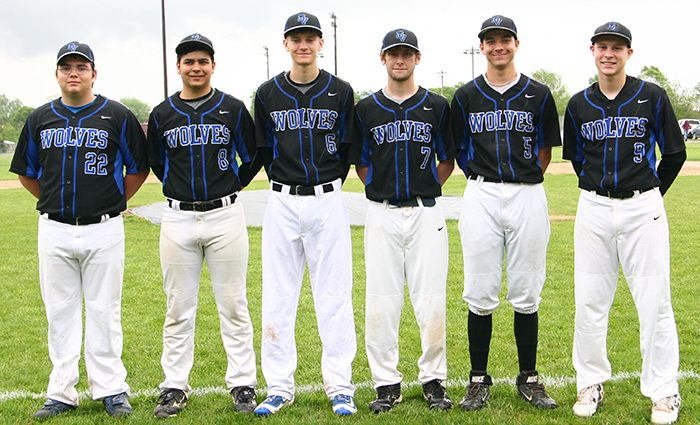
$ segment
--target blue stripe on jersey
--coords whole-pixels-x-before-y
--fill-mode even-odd
[[[658,178],[656,167],[656,150],[655,145],[658,144],[660,152],[663,154],[665,150],[665,141],[662,121],[659,117],[661,104],[663,98],[659,96],[659,100],[655,108],[654,113],[655,125],[653,130],[650,135],[650,148],[646,154],[648,162],[648,166],[652,169],[654,176]],[[642,80],[642,85],[645,83]]]
[[[310,125],[308,130],[310,139],[310,150],[311,148],[310,156],[311,162],[316,172],[316,182],[320,182],[319,172],[314,162],[314,151],[313,153],[314,145],[313,134],[313,130]],[[332,80],[332,76],[329,72],[327,84],[316,96],[311,97],[309,104],[309,108],[313,108],[313,101],[322,95],[327,92],[329,86]],[[342,111],[339,111],[341,114],[339,118],[342,124],[345,121],[342,116]],[[307,179],[307,185],[308,183],[308,177]]]
[[[66,159],[65,148],[64,146],[63,151],[61,178],[62,181],[61,186],[61,216],[64,217],[65,205],[64,201],[65,175],[65,163]],[[51,101],[51,108],[55,115],[66,120],[66,128],[68,128],[70,123],[69,119],[59,114],[54,105],[55,101]]]
[[[300,127],[298,130],[299,135],[300,155],[300,160],[304,168],[305,173],[306,177],[306,183],[309,184],[309,172],[304,161],[303,156],[304,149],[303,148],[303,143],[302,130]],[[282,94],[286,96],[291,99],[294,103],[295,109],[299,110],[299,105],[297,99],[289,93],[285,92],[279,83],[277,77],[274,77],[275,84]],[[279,141],[275,136],[273,144],[274,143],[275,151],[277,144]],[[313,147],[313,140],[310,141]],[[278,152],[275,155],[276,158],[278,156]]]
[[[508,150],[508,162],[511,173],[515,182],[516,176],[514,169],[512,165],[512,156],[510,138],[510,132],[506,130],[506,134]],[[512,101],[523,95],[525,91],[529,86],[531,80],[528,76],[527,82],[521,91],[513,97],[509,99],[506,103],[506,109],[508,110],[512,109],[510,107]]]
[[[37,178],[41,176],[43,170],[42,169],[39,160],[39,153],[38,144],[35,143],[31,131],[28,131],[29,136],[29,140],[26,153],[27,164],[26,177],[32,177]],[[30,122],[28,117],[26,125],[29,130],[31,127]]]
[[[398,177],[399,173],[398,166],[398,149],[395,149],[395,170],[396,182],[395,186],[396,194],[396,199],[400,199],[399,194],[399,182]],[[395,111],[386,107],[380,103],[377,99],[376,94],[372,94],[372,98],[379,107],[393,114],[394,116],[394,121],[399,120]]]
[[[372,140],[365,137],[365,131],[366,127],[361,117],[356,113],[356,117],[360,124],[362,141],[362,145],[361,160],[360,165],[369,167],[366,179],[365,180],[365,186],[369,185],[372,181],[371,177],[372,175],[372,164],[370,160],[371,152],[370,145]]]
[[[205,147],[206,143],[202,143],[201,146],[202,168],[202,175],[204,190],[204,201],[208,201],[208,187],[206,173],[206,162]],[[225,94],[222,92],[218,103],[214,107],[200,115],[200,123],[204,125],[204,117],[219,107],[222,102],[223,102]],[[197,199],[196,197],[193,199]],[[194,174],[193,179],[194,181]]]
[[[498,128],[495,131],[495,139],[497,164],[499,175],[499,179],[503,181],[503,174],[500,162],[500,147],[498,139],[499,137]],[[489,97],[477,83],[474,79],[475,86],[484,97],[484,98],[493,102],[494,106],[494,112],[498,110],[498,104],[496,100],[491,97]],[[465,120],[465,125],[468,125],[469,121]]]
[[[405,158],[404,162],[405,166],[406,192],[409,199],[411,198],[410,185],[409,160],[409,154],[408,141],[405,142]],[[424,103],[430,91],[426,90],[424,96],[415,106],[404,111],[404,119],[408,121],[408,113]],[[398,174],[397,176],[397,186],[398,184]],[[433,162],[433,168],[434,166],[434,160]]]
[[[604,108],[598,106],[589,98],[588,94],[588,90],[584,90],[584,96],[588,104],[595,109],[599,110],[602,115],[601,119],[605,120],[606,116]],[[605,179],[606,171],[607,145],[608,141],[606,137],[603,159],[603,176],[600,182],[600,188],[603,189],[603,184]]]
[[[194,158],[193,151],[191,143],[189,147],[190,152],[191,172],[192,179],[191,180],[191,185],[192,195],[193,199],[197,199],[196,197],[194,183],[195,185],[194,168]],[[190,115],[184,112],[179,110],[173,103],[171,95],[168,99],[170,105],[174,111],[186,117],[187,117],[187,126],[191,125],[191,119]],[[163,180],[163,185],[165,185],[165,176]]]
[[[536,164],[541,168],[541,163],[539,159],[539,154],[540,148],[544,147],[544,124],[543,120],[539,120],[538,124],[535,129],[536,139],[532,146],[533,150],[533,154],[535,155]],[[540,106],[539,111],[539,117],[543,116],[546,103],[549,96],[549,91],[548,91]]]
[[[617,189],[618,185],[618,179],[619,147],[619,137],[615,137],[615,158],[614,181],[614,188]],[[621,116],[622,112],[622,108],[630,103],[639,95],[641,91],[644,86],[644,82],[642,82],[639,89],[637,93],[636,93],[626,102],[622,104],[618,107],[617,116]],[[652,142],[652,148],[655,146]]]
[[[455,96],[454,99],[456,99],[459,107],[462,112],[462,119],[465,124],[465,128],[462,135],[462,140],[460,141],[455,140],[455,143],[459,143],[459,150],[457,159],[457,163],[460,168],[464,172],[465,176],[469,175],[467,167],[468,161],[474,158],[473,139],[469,136],[467,131],[469,122],[464,107],[459,98]]]
[[[77,183],[76,179],[77,175],[78,145],[77,147],[77,143],[74,149],[73,180],[73,194],[72,207],[73,215],[75,218],[76,195],[77,189]],[[77,126],[78,128],[82,128],[82,122],[86,119],[91,117],[96,114],[102,109],[104,108],[108,101],[107,97],[102,105],[97,108],[96,110],[80,119]],[[65,153],[65,147],[64,150]]]

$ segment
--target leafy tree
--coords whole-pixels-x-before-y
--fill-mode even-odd
[[[136,117],[140,123],[144,123],[148,118],[152,108],[149,104],[138,99],[134,98],[123,98],[118,101],[127,106]]]
[[[355,103],[356,103],[363,98],[373,94],[373,91],[369,90],[371,91],[354,92],[354,99]]]
[[[452,86],[444,86],[442,89],[444,96],[448,101],[451,105],[452,100],[454,97],[455,93],[459,88],[465,84],[464,82],[459,82]],[[429,90],[439,94],[441,93],[441,88],[429,88]]]
[[[678,119],[693,118],[700,118],[700,111],[698,108],[700,100],[700,82],[694,89],[690,90],[684,88],[678,83],[674,81],[670,81],[656,66],[644,66],[639,76],[641,79],[655,83],[662,87],[667,93],[673,107],[675,113]]]
[[[33,112],[35,108],[28,106],[21,106],[7,122],[16,128],[22,129],[29,115]]]
[[[10,119],[22,105],[22,102],[17,99],[9,100],[4,94],[0,94],[0,141],[9,140],[16,141],[16,137],[15,134],[19,132],[13,126],[8,124]]]
[[[599,77],[597,73],[592,76],[594,77],[589,78],[589,84],[591,85],[595,83],[599,82]]]
[[[548,86],[552,94],[556,107],[559,116],[563,116],[566,112],[566,108],[571,96],[562,80],[561,76],[553,72],[546,71],[545,68],[532,72],[532,78]]]

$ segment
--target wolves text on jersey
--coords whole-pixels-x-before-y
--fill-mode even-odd
[[[385,142],[389,143],[405,141],[414,141],[427,143],[431,142],[431,134],[432,124],[410,120],[402,120],[386,123],[370,129],[374,137],[375,142],[380,145]]]
[[[83,128],[68,127],[64,128],[52,128],[40,131],[41,146],[44,150],[53,146],[59,148],[72,146],[92,148],[105,149],[108,144],[108,132],[104,130],[89,128]]]
[[[535,115],[531,112],[506,110],[499,110],[495,111],[469,113],[469,119],[470,129],[472,133],[480,133],[484,131],[490,132],[500,130],[515,130],[519,132],[532,132],[534,129],[533,119]]]
[[[607,118],[588,122],[581,125],[581,135],[584,139],[591,140],[602,140],[608,138],[619,138],[623,137],[638,138],[645,136],[645,127],[648,122],[648,118],[634,117],[609,117]]]
[[[284,131],[285,127],[291,130],[314,128],[325,130],[329,130],[333,128],[338,116],[338,112],[333,110],[308,108],[295,109],[269,112],[275,127],[275,131]]]
[[[230,131],[227,126],[220,124],[192,124],[192,125],[173,128],[164,132],[165,137],[169,148],[175,148],[179,144],[183,146],[214,144],[228,144],[230,139]]]

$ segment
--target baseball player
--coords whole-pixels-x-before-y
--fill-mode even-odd
[[[62,46],[58,53],[56,78],[61,90],[61,97],[34,110],[25,122],[10,168],[27,190],[39,200],[38,247],[40,285],[48,322],[48,347],[53,369],[50,375],[45,405],[33,416],[38,419],[59,415],[77,407],[79,399],[75,387],[79,379],[79,361],[81,352],[83,296],[85,301],[85,363],[89,387],[94,400],[101,399],[110,416],[125,416],[133,412],[128,400],[129,387],[125,381],[127,373],[122,361],[121,297],[124,265],[124,229],[121,212],[126,209],[126,201],[134,195],[149,174],[143,132],[135,116],[122,104],[92,93],[96,75],[94,54],[89,45],[75,41]]]
[[[204,258],[208,265],[220,320],[221,335],[228,362],[225,381],[237,412],[252,412],[255,407],[256,366],[253,345],[253,330],[246,299],[246,277],[248,257],[248,237],[243,208],[236,196],[242,187],[248,184],[260,168],[253,160],[255,152],[255,132],[252,118],[241,101],[211,87],[211,78],[215,68],[213,44],[209,39],[198,33],[184,38],[176,47],[177,69],[182,78],[183,88],[156,107],[150,115],[147,140],[149,161],[154,172],[163,183],[163,191],[168,203],[163,216],[160,240],[160,256],[167,302],[167,309],[163,332],[163,350],[161,363],[166,379],[159,385],[162,391],[154,415],[160,418],[176,416],[179,410],[185,407],[189,391],[188,378],[194,359],[194,335],[200,277]],[[236,154],[242,163],[239,167]]]
[[[594,31],[591,49],[598,72],[599,82],[571,97],[565,117],[563,157],[571,161],[579,177],[580,194],[574,232],[575,254],[575,287],[576,309],[573,361],[577,374],[578,400],[573,408],[575,414],[584,417],[593,415],[603,400],[603,382],[611,378],[611,368],[606,351],[608,317],[617,286],[620,264],[625,275],[637,309],[640,323],[640,345],[642,357],[641,393],[653,401],[651,421],[658,424],[672,423],[677,419],[681,401],[678,390],[679,346],[670,293],[670,266],[669,229],[662,196],[670,187],[686,159],[685,144],[667,93],[657,85],[626,75],[625,66],[633,51],[631,47],[632,36],[628,28],[616,22],[608,22]],[[662,159],[657,168],[655,151],[658,146]]]
[[[489,398],[489,388],[493,379],[486,373],[492,329],[492,314],[499,304],[504,254],[506,263],[507,298],[514,310],[514,332],[517,346],[520,372],[516,380],[517,393],[536,407],[547,409],[557,407],[556,402],[547,394],[539,380],[536,368],[538,333],[538,310],[546,274],[546,254],[550,231],[547,202],[542,182],[544,173],[551,159],[551,147],[561,145],[559,124],[554,101],[549,88],[516,71],[514,57],[519,45],[516,27],[512,19],[497,15],[483,22],[479,34],[481,52],[488,61],[487,72],[458,89],[452,102],[452,123],[456,144],[461,145],[458,162],[468,179],[459,225],[463,249],[465,282],[463,297],[469,305],[468,326],[469,349],[472,369],[466,395],[459,405],[465,410],[481,409]]]
[[[430,408],[446,410],[454,406],[443,385],[447,375],[446,352],[446,283],[448,263],[448,239],[444,216],[435,199],[441,195],[441,187],[453,171],[456,154],[449,129],[449,105],[447,99],[416,85],[413,73],[421,58],[416,35],[405,28],[388,32],[383,40],[380,58],[388,73],[388,84],[384,89],[359,101],[356,107],[358,127],[362,132],[362,163],[356,167],[359,176],[366,186],[366,196],[370,200],[365,223],[366,305],[366,349],[377,395],[369,406],[370,411],[379,413],[390,410],[394,404],[401,401],[401,383],[403,376],[397,369],[399,358],[398,341],[399,325],[404,298],[404,281],[408,287],[421,335],[423,353],[418,361],[419,379]]]
[[[270,180],[270,196],[264,217],[262,236],[263,288],[262,305],[262,367],[268,388],[268,396],[254,411],[260,415],[273,414],[294,402],[294,373],[298,362],[294,335],[297,307],[305,265],[308,266],[320,337],[323,345],[322,371],[326,393],[331,400],[335,414],[348,415],[357,412],[353,398],[355,389],[351,382],[351,364],[356,352],[356,342],[352,301],[352,259],[349,220],[341,192],[342,179],[347,175],[351,142],[354,136],[354,92],[348,83],[318,68],[317,54],[323,47],[322,33],[317,16],[301,12],[287,19],[284,32],[284,45],[293,60],[290,72],[283,72],[258,87],[255,103],[256,142],[266,157],[265,162]]]

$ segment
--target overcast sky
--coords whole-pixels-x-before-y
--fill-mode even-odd
[[[351,83],[355,91],[376,90],[386,85],[386,72],[378,58],[382,38],[390,30],[402,27],[415,31],[423,56],[416,72],[417,83],[425,87],[440,87],[440,71],[445,71],[444,86],[471,80],[471,56],[462,53],[467,49],[480,46],[477,34],[483,21],[496,13],[511,17],[518,27],[520,46],[515,58],[517,71],[527,74],[542,68],[559,74],[572,94],[585,88],[596,71],[589,49],[591,36],[596,27],[610,20],[620,21],[632,31],[634,54],[627,64],[628,74],[637,75],[644,65],[656,65],[671,80],[691,89],[700,81],[700,1],[696,0],[524,0],[476,1],[414,0],[392,1],[368,0],[343,1],[209,0],[166,0],[166,31],[169,95],[182,88],[175,66],[175,45],[186,35],[197,32],[211,38],[215,49],[216,70],[212,80],[214,86],[243,100],[249,106],[251,93],[267,78],[263,45],[269,47],[270,76],[290,68],[291,60],[282,43],[284,22],[291,15],[304,10],[320,18],[325,40],[324,58],[319,59],[320,67],[332,72],[334,68],[333,30],[329,13],[337,14],[338,50],[338,75]],[[34,107],[61,95],[54,74],[56,53],[61,46],[72,40],[88,43],[94,50],[98,75],[94,91],[110,98],[136,97],[154,106],[163,100],[163,84],[160,0],[100,0],[78,1],[0,0],[0,93]],[[485,71],[485,60],[482,55],[475,55],[476,76]]]

